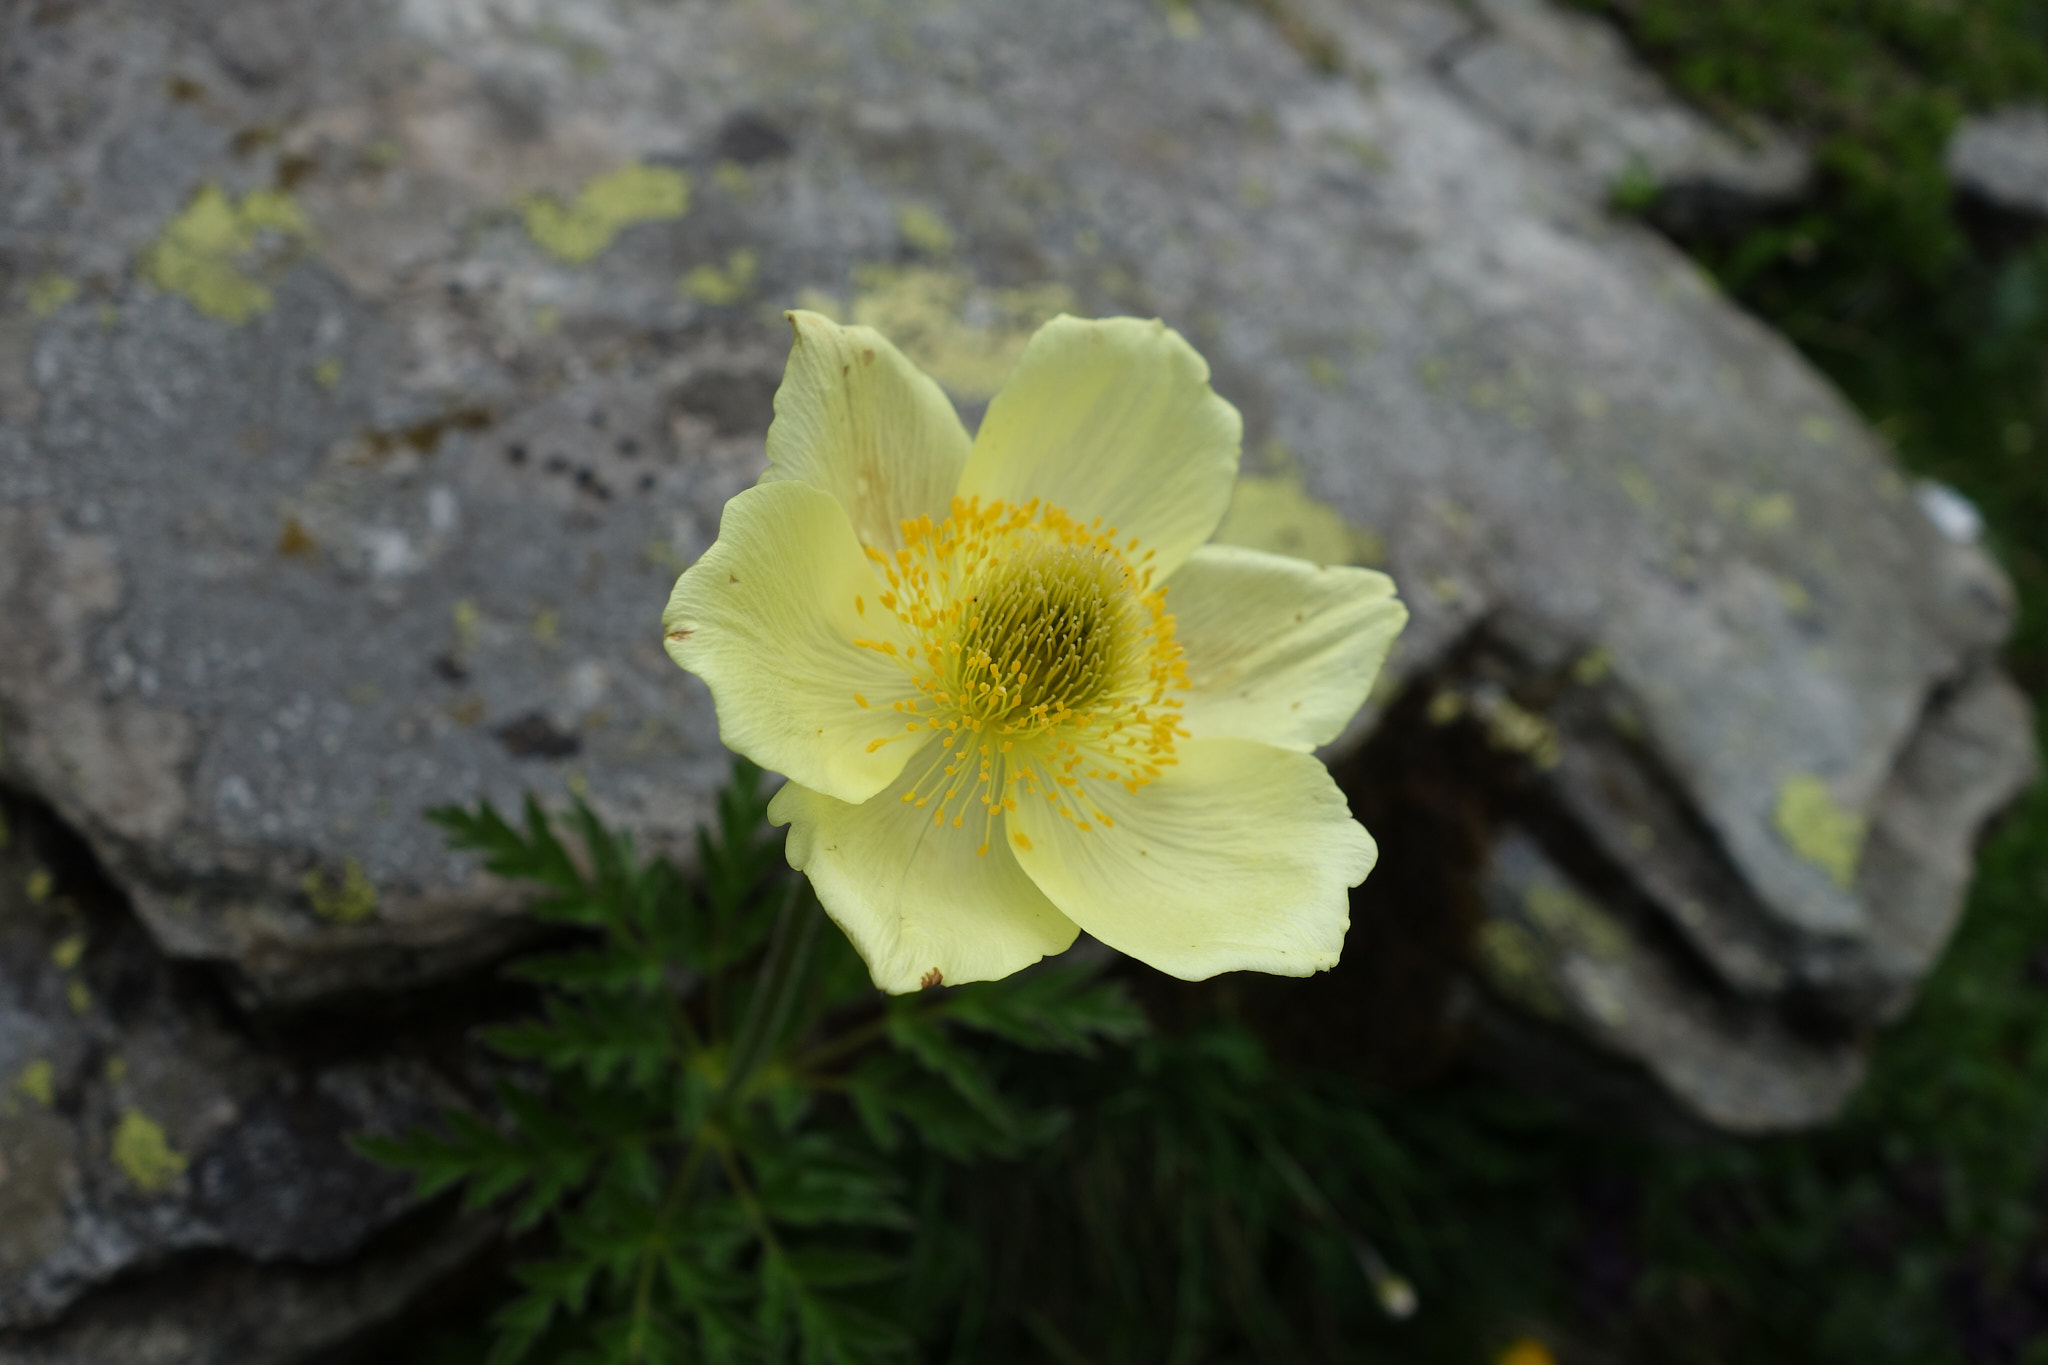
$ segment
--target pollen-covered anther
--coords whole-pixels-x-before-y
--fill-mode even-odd
[[[1173,751],[1179,720],[1161,701],[1188,686],[1185,663],[1161,592],[1150,587],[1149,553],[1133,563],[1137,540],[1118,545],[1115,528],[1079,524],[1056,507],[956,498],[949,517],[935,525],[928,517],[900,523],[905,545],[892,557],[870,552],[891,590],[877,599],[913,636],[900,651],[886,639],[858,642],[898,661],[920,695],[895,707],[919,715],[919,701],[931,708],[922,726],[947,732],[907,799],[919,808],[936,800],[935,825],[957,806],[954,828],[978,805],[984,853],[996,818],[1017,806],[1011,788],[1044,794],[1083,828],[1090,823],[1052,795],[1090,781],[1109,781],[1133,791],[1151,780]],[[989,737],[978,744],[956,744],[962,732]]]

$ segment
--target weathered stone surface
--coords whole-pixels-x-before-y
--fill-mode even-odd
[[[2026,103],[1966,119],[1953,134],[1944,159],[1950,179],[1957,189],[2007,212],[2035,219],[2048,219],[2048,106]]]
[[[792,302],[884,326],[971,408],[995,388],[1034,321],[1055,310],[1159,314],[1194,337],[1248,420],[1250,534],[1385,562],[1416,611],[1387,690],[1426,685],[1528,759],[1558,817],[1538,853],[1567,844],[1604,869],[1594,889],[1643,961],[1639,1030],[1580,1029],[1636,1058],[1716,1120],[1751,1129],[1814,1122],[1837,1104],[1854,1066],[1810,1065],[1787,1001],[1819,1002],[1851,1035],[1894,1013],[1951,923],[1978,823],[2030,769],[2024,711],[1991,671],[2011,595],[1982,551],[1939,535],[1869,431],[1783,343],[1732,308],[1667,244],[1599,208],[1616,159],[1702,145],[1699,130],[1596,138],[1605,105],[1555,102],[1571,81],[1664,111],[1592,29],[1503,0],[1459,55],[1460,12],[1436,5],[1199,7],[1197,24],[1140,1],[841,8],[802,0],[536,10],[514,0],[152,5],[99,1],[6,14],[0,370],[0,764],[86,834],[170,953],[229,964],[253,997],[275,1002],[424,978],[500,950],[517,930],[499,892],[418,818],[426,805],[570,789],[658,843],[690,828],[724,767],[707,696],[663,659],[654,625],[670,577],[711,541],[722,501],[754,478]]]
[[[1620,34],[1603,20],[1540,0],[1481,0],[1469,7],[1467,26],[1423,29],[1434,63],[1453,87],[1531,148],[1565,167],[1571,180],[1592,197],[1655,191],[1661,195],[1660,212],[1691,222],[1785,205],[1806,193],[1812,178],[1812,158],[1800,144],[1762,124],[1731,132],[1678,98],[1630,55]]]
[[[487,1225],[459,1224],[439,1234],[411,1238],[378,1253],[328,1270],[291,1265],[264,1266],[221,1256],[177,1264],[146,1280],[109,1290],[51,1329],[33,1333],[0,1333],[0,1365],[299,1365],[332,1360],[361,1342],[365,1333],[400,1317],[423,1293],[461,1271],[491,1235]]]
[[[262,1045],[237,1024],[204,980],[181,976],[125,911],[50,869],[32,820],[25,836],[19,810],[1,807],[8,834],[0,853],[0,1360],[156,1360],[145,1349],[46,1353],[48,1342],[77,1333],[52,1325],[113,1282],[201,1252],[238,1284],[258,1285],[275,1266],[310,1306],[322,1299],[320,1268],[348,1260],[417,1207],[408,1179],[369,1163],[346,1146],[349,1134],[393,1130],[423,1118],[453,1096],[450,1086],[402,1042],[379,1053],[358,1047],[316,1060]],[[197,1338],[227,1344],[256,1315],[247,1309],[212,1319],[194,1303],[179,1304]],[[389,1269],[359,1265],[335,1280],[401,1283],[420,1283]],[[417,1243],[402,1255],[438,1264],[450,1255],[441,1236]],[[454,1240],[473,1246],[469,1229]]]

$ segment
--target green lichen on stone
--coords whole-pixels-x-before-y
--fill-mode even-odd
[[[69,277],[54,273],[44,273],[29,281],[26,293],[27,305],[32,316],[40,320],[53,315],[76,297],[79,291],[77,283]]]
[[[451,623],[458,653],[466,654],[476,647],[481,617],[480,609],[472,599],[464,598],[456,601],[451,608]]]
[[[318,869],[308,872],[300,884],[314,913],[322,919],[338,924],[358,924],[373,915],[378,905],[377,891],[355,859],[347,859],[338,880],[331,880]]]
[[[74,977],[66,982],[66,1000],[74,1015],[83,1016],[90,1012],[93,1006],[93,996],[90,989],[83,980]]]
[[[751,193],[753,185],[752,176],[745,165],[730,159],[717,162],[713,172],[713,184],[729,198],[738,199],[745,198]]]
[[[723,268],[710,265],[698,266],[686,274],[679,283],[679,290],[686,297],[715,306],[730,306],[746,298],[758,274],[760,262],[758,252],[750,248],[741,247],[732,252]]]
[[[1781,837],[1801,858],[1825,871],[1836,884],[1847,888],[1852,883],[1869,824],[1862,815],[1842,807],[1825,781],[1814,774],[1799,774],[1785,780],[1779,787],[1774,823]]]
[[[343,366],[339,359],[330,357],[320,361],[315,367],[313,373],[314,380],[323,390],[332,391],[339,383],[343,374]]]
[[[30,902],[41,903],[48,899],[55,886],[54,875],[48,870],[41,867],[31,870],[24,883],[24,891]]]
[[[935,211],[921,204],[910,203],[900,206],[897,213],[897,224],[899,233],[905,242],[918,250],[931,255],[943,255],[951,251],[955,240],[953,230]]]
[[[278,190],[256,190],[235,201],[214,184],[207,183],[142,256],[142,272],[156,287],[184,297],[203,314],[239,325],[271,308],[274,296],[268,286],[246,273],[244,260],[260,243],[263,233],[290,240],[310,237],[310,225],[290,195]]]
[[[689,184],[686,176],[670,168],[631,163],[587,181],[573,203],[565,205],[552,196],[535,195],[520,206],[527,232],[537,246],[572,265],[587,262],[607,248],[622,229],[635,224],[679,218],[688,210]]]
[[[1562,950],[1579,951],[1599,960],[1610,961],[1622,957],[1627,951],[1627,938],[1624,932],[1604,910],[1587,898],[1563,886],[1548,882],[1535,882],[1524,893],[1523,906],[1531,922],[1552,943]]]
[[[1523,707],[1505,696],[1492,699],[1482,708],[1489,742],[1494,748],[1522,755],[1543,771],[1557,767],[1561,760],[1561,740],[1556,727],[1544,717]]]
[[[1333,508],[1308,493],[1297,475],[1284,474],[1274,477],[1241,475],[1233,491],[1232,501],[1214,536],[1217,541],[1294,557],[1325,565],[1379,563],[1385,550],[1377,535],[1354,528]]]
[[[1571,675],[1574,682],[1582,686],[1594,686],[1608,677],[1613,668],[1613,652],[1605,646],[1596,646],[1579,657],[1572,666]]]
[[[1790,495],[1781,492],[1757,497],[1750,501],[1745,511],[1745,519],[1753,531],[1766,532],[1783,529],[1791,525],[1796,518],[1796,507]]]
[[[1073,297],[1064,286],[1054,283],[1006,289],[983,289],[967,273],[952,269],[868,265],[854,272],[855,295],[848,320],[880,331],[957,398],[975,400],[992,396],[1007,378],[1037,327],[1055,314],[1072,309]],[[965,320],[971,309],[977,321]]]
[[[173,1187],[187,1169],[187,1159],[170,1146],[162,1125],[131,1107],[123,1112],[112,1137],[111,1156],[114,1163],[140,1191],[151,1194],[161,1193]]]
[[[55,1102],[55,1076],[54,1065],[49,1059],[37,1059],[26,1065],[17,1077],[13,1088],[16,1094],[50,1108]]]
[[[61,970],[67,971],[75,967],[82,960],[87,944],[86,937],[82,934],[73,934],[63,939],[54,946],[50,954],[52,963]]]
[[[1503,996],[1540,1017],[1554,1019],[1564,1016],[1564,1002],[1551,976],[1546,948],[1529,928],[1511,920],[1492,919],[1481,925],[1474,938],[1476,961],[1485,979]]]

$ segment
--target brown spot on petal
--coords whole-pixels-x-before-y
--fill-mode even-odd
[[[920,978],[920,988],[927,989],[939,986],[942,982],[942,971],[935,966]]]

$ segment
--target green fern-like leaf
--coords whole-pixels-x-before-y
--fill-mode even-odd
[[[1145,1035],[1148,1028],[1143,1013],[1120,982],[1099,980],[1099,969],[1085,964],[1049,966],[1002,980],[957,988],[943,1007],[948,1020],[993,1035],[1024,1049],[1039,1051],[1060,1051],[1092,1055],[1101,1043],[1127,1043]]]

